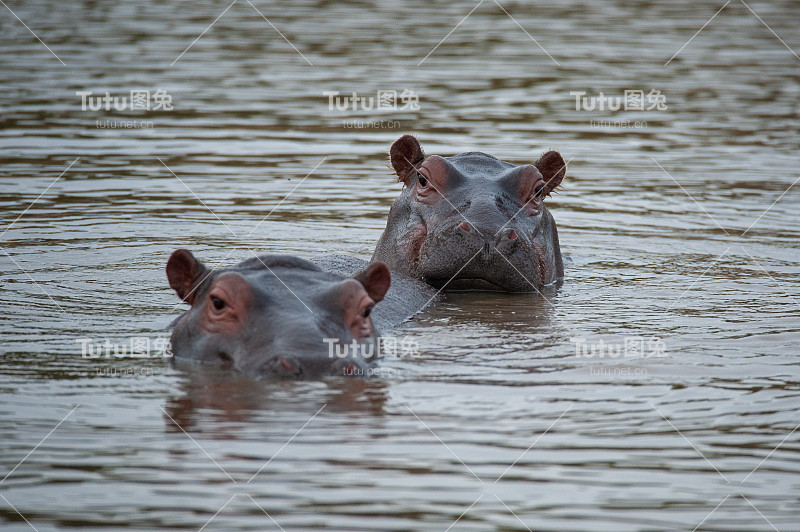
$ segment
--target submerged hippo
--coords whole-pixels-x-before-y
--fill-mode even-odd
[[[191,361],[215,367],[235,370],[246,375],[300,378],[315,378],[328,375],[369,375],[379,354],[373,317],[378,316],[381,326],[389,327],[401,323],[433,299],[426,286],[400,275],[393,284],[388,268],[382,263],[370,263],[350,257],[325,257],[315,263],[297,257],[266,254],[246,260],[231,268],[209,270],[189,250],[179,249],[167,261],[166,272],[170,286],[191,308],[173,323],[172,349],[176,362]],[[373,312],[373,307],[385,298],[391,301],[390,308]],[[390,284],[398,285],[388,295]]]
[[[391,270],[422,280],[438,288],[492,290],[519,292],[532,291],[563,278],[563,263],[555,221],[543,201],[563,181],[567,166],[558,151],[547,151],[536,163],[517,166],[480,152],[469,152],[450,157],[426,156],[416,138],[405,134],[391,145],[390,162],[404,188],[391,207],[386,228],[377,245],[371,261],[385,263]]]
[[[370,315],[375,304],[382,300],[390,285],[390,272],[383,263],[373,263],[351,278],[324,271],[309,261],[290,256],[264,255],[246,260],[231,268],[209,270],[187,250],[179,249],[170,256],[166,268],[169,284],[191,308],[175,323],[171,339],[175,360],[191,360],[256,376],[311,377],[339,374],[364,374],[376,353],[377,336]],[[340,349],[331,357],[331,347]]]

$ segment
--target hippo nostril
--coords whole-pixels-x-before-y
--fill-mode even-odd
[[[284,358],[280,358],[280,364],[288,371],[293,371],[293,367],[291,363],[287,360]]]
[[[230,368],[233,364],[233,359],[228,353],[221,351],[218,354],[222,368]]]
[[[502,229],[496,233],[494,240],[495,245],[500,246],[505,248],[506,247],[514,245],[519,237],[518,233],[514,229],[509,228],[505,229]]]
[[[471,232],[472,228],[471,228],[470,224],[465,221],[459,224],[459,228],[466,232]]]

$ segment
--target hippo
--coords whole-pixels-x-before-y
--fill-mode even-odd
[[[481,152],[468,152],[449,157],[426,156],[415,136],[403,135],[390,147],[390,162],[404,189],[391,206],[386,227],[377,244],[371,262],[386,264],[390,270],[421,280],[439,289],[530,292],[563,279],[563,262],[555,220],[543,202],[561,183],[566,173],[566,163],[557,151],[547,151],[535,163],[517,166]]]
[[[387,266],[376,261],[351,278],[324,271],[309,261],[297,257],[266,254],[246,260],[231,268],[209,270],[189,250],[179,249],[172,253],[165,267],[169,284],[180,298],[192,306],[175,324],[171,338],[175,360],[190,360],[237,371],[251,376],[308,377],[365,372],[374,361],[377,350],[377,335],[370,316],[373,307],[383,299],[392,281]],[[335,356],[331,355],[331,347],[338,347]]]
[[[374,313],[380,316],[382,326],[396,326],[435,298],[417,281],[399,276],[394,290],[388,294],[393,279],[385,264],[346,257],[330,257],[317,259],[318,264],[298,257],[268,254],[253,257],[229,268],[209,269],[188,250],[179,248],[171,254],[166,266],[167,279],[179,298],[192,307],[174,321],[171,342],[175,363],[190,361],[255,377],[316,378],[332,375],[371,375],[379,356],[378,337],[373,321],[373,308],[386,297],[392,302],[391,308]]]

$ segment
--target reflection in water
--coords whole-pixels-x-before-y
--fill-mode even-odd
[[[198,418],[204,422],[210,421],[209,428],[229,428],[228,422],[242,422],[251,419],[255,412],[277,409],[283,413],[294,411],[299,419],[309,416],[324,406],[326,411],[358,415],[381,415],[386,401],[386,383],[379,379],[339,378],[326,379],[320,382],[285,382],[272,379],[257,380],[214,369],[184,367],[185,375],[178,383],[179,395],[171,395],[165,408],[167,430],[209,430],[204,427],[198,427]]]
[[[0,257],[0,373],[0,465],[9,475],[1,484],[0,522],[4,528],[55,528],[210,529],[274,529],[295,530],[447,530],[506,530],[753,530],[796,530],[798,489],[798,310],[797,123],[800,118],[798,60],[777,38],[798,50],[797,3],[786,0],[731,2],[668,64],[664,65],[720,7],[668,2],[444,2],[251,2],[221,3],[6,2],[8,7],[67,64],[63,66],[6,8],[0,8],[0,210],[4,213]],[[164,279],[165,260],[175,248],[188,247],[214,265],[233,265],[257,252],[371,255],[399,186],[388,170],[387,148],[402,133],[415,132],[431,154],[480,150],[522,165],[552,147],[570,161],[563,191],[549,200],[565,252],[573,256],[562,287],[537,295],[454,293],[392,334],[416,342],[420,355],[384,361],[382,378],[307,382],[262,382],[170,368],[164,360],[82,359],[78,339],[98,341],[167,336],[164,327],[183,310]],[[572,91],[619,96],[626,90],[661,91],[668,109],[661,111],[576,111]],[[123,97],[138,88],[171,94],[173,110],[82,111],[78,90]],[[373,96],[378,89],[418,94],[420,110],[329,110],[326,91]],[[624,345],[629,338],[661,339],[667,356],[582,357],[575,345]],[[109,121],[152,121],[152,128],[102,128]],[[646,122],[646,127],[596,127],[597,122]],[[79,403],[73,414],[28,454]]]

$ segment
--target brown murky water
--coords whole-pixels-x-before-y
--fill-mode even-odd
[[[96,529],[315,530],[800,530],[800,386],[798,121],[800,117],[800,8],[792,1],[731,1],[683,48],[723,4],[656,2],[432,2],[144,2],[8,2],[0,10],[0,149],[1,269],[0,521],[4,530]],[[175,371],[162,360],[84,359],[79,338],[123,343],[131,337],[161,338],[164,326],[181,311],[162,271],[171,250],[187,246],[210,264],[233,264],[250,256],[250,250],[307,255],[333,251],[369,257],[397,189],[387,168],[386,150],[404,132],[416,132],[429,153],[450,154],[475,148],[518,163],[533,161],[545,148],[558,148],[570,162],[564,191],[551,201],[564,251],[573,257],[563,287],[537,297],[456,293],[394,334],[419,344],[420,357],[387,361],[381,379],[269,383]],[[170,94],[173,110],[82,111],[80,91],[124,97],[137,88]],[[575,111],[575,91],[618,97],[626,90],[661,91],[667,110]],[[413,91],[420,109],[329,111],[326,91],[372,96],[379,90]],[[151,121],[153,127],[122,129],[97,126],[129,120]],[[596,127],[596,120],[627,121],[642,127]],[[50,46],[50,53],[9,10]]]

